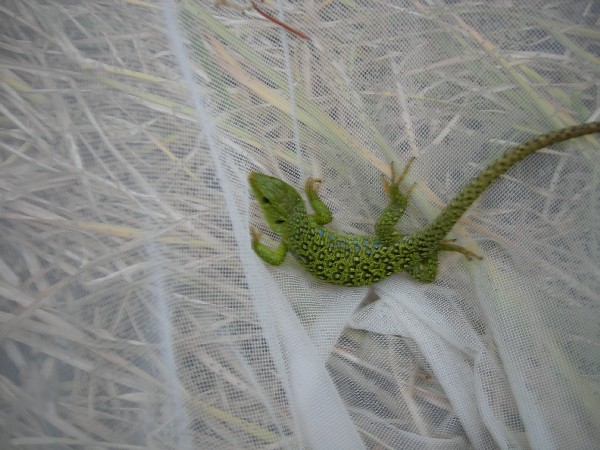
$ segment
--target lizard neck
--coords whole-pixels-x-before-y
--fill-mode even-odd
[[[287,226],[281,234],[282,239],[289,244],[303,240],[310,234],[312,229],[318,226],[309,216],[304,204],[299,204],[293,211],[289,213]]]

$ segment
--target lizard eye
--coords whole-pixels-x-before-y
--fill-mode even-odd
[[[261,199],[261,202],[264,204],[269,204],[270,202],[270,200],[265,196],[264,195]]]
[[[285,220],[283,219],[278,219],[274,222],[277,224],[281,224],[285,223]]]

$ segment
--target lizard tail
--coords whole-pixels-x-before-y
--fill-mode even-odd
[[[420,238],[432,242],[443,240],[463,214],[492,183],[517,163],[533,153],[547,146],[585,135],[600,132],[600,122],[590,122],[561,129],[556,131],[541,135],[510,149],[503,155],[493,162],[484,170],[470,181],[447,205],[434,221],[420,233]]]

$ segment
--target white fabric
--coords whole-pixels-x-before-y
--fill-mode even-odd
[[[281,267],[266,266],[250,249],[249,225],[262,230],[264,242],[277,245],[247,187],[246,174],[255,170],[280,177],[301,190],[306,177],[322,177],[321,194],[334,213],[333,229],[369,234],[386,202],[380,177],[393,160],[400,165],[417,156],[405,186],[417,183],[400,229],[410,233],[426,225],[472,176],[513,144],[562,126],[598,119],[598,5],[593,2],[385,2],[345,1],[257,3],[257,7],[311,37],[308,41],[259,15],[249,3],[188,0],[155,2],[53,2],[13,0],[1,5],[0,74],[2,146],[0,150],[0,415],[5,448],[188,448],[435,449],[494,448],[589,449],[600,444],[600,243],[600,136],[569,141],[530,157],[491,187],[455,228],[452,236],[485,259],[469,261],[460,254],[442,253],[437,282],[426,285],[400,273],[370,287],[337,287],[315,280],[290,256]]]

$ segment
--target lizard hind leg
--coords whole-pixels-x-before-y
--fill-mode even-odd
[[[422,282],[429,283],[435,281],[437,275],[438,265],[438,253],[436,252],[412,266],[405,269],[405,271],[417,280]]]
[[[382,174],[382,179],[384,190],[389,199],[389,203],[378,218],[375,227],[375,231],[378,238],[384,243],[390,243],[398,239],[402,234],[394,228],[404,213],[411,193],[414,188],[414,183],[405,194],[400,191],[400,184],[406,176],[415,159],[413,156],[404,168],[401,174],[397,177],[394,164],[391,164],[391,177],[389,180]]]
[[[414,183],[405,195],[400,192],[400,184],[404,179],[408,173],[412,165],[416,159],[416,157],[411,157],[402,172],[399,176],[397,176],[394,163],[393,162],[390,164],[391,168],[391,177],[389,181],[382,173],[382,180],[385,192],[392,201],[399,196],[407,200],[414,187]]]
[[[469,259],[473,258],[482,259],[482,257],[465,248],[455,244],[449,240],[444,240],[439,242],[439,248],[434,252],[429,254],[417,263],[404,269],[409,274],[418,281],[429,283],[434,282],[437,276],[439,251],[451,251],[458,252],[465,255]]]

